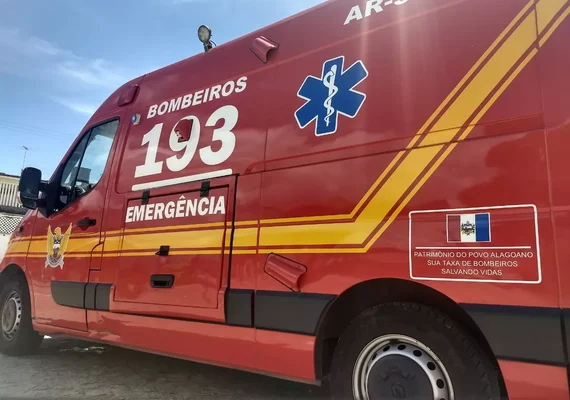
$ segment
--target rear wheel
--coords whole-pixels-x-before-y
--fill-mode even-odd
[[[44,337],[33,330],[31,318],[31,310],[29,292],[26,282],[22,279],[15,279],[5,283],[0,291],[0,352],[9,355],[23,355],[32,353],[37,350]]]
[[[432,308],[412,303],[394,303],[379,306],[366,311],[354,319],[342,335],[336,348],[331,371],[331,394],[334,399],[383,400],[394,399],[433,400],[501,400],[498,372],[489,358],[479,349],[475,343],[456,323]]]

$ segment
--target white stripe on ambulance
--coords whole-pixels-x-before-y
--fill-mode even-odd
[[[182,198],[177,201],[172,201],[165,203],[158,203],[134,206],[129,206],[127,209],[125,223],[144,221],[160,220],[164,219],[181,218],[198,215],[202,216],[207,215],[226,214],[224,196],[219,197],[206,197],[198,199],[188,199]]]

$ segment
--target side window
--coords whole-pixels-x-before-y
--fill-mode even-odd
[[[71,155],[64,167],[60,183],[59,209],[88,193],[100,180],[104,172],[113,141],[115,137],[119,122],[118,120],[114,120],[98,126],[87,132]]]
[[[77,176],[75,184],[75,188],[79,191],[85,193],[92,189],[99,181],[103,174],[117,129],[118,125],[118,120],[116,120],[93,128],[86,147]]]
[[[64,168],[60,183],[60,194],[59,198],[60,202],[59,209],[72,201],[71,197],[72,191],[81,160],[84,152],[87,141],[90,135],[89,131],[82,139],[69,158]]]

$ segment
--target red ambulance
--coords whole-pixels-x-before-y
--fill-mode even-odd
[[[570,0],[330,0],[305,12],[210,50],[207,27],[200,30],[208,51],[128,82],[104,102],[77,138],[48,183],[42,183],[39,169],[26,168],[20,182],[21,201],[30,210],[16,230],[0,267],[1,352],[15,356],[37,349],[44,334],[60,334],[317,384],[328,382],[334,398],[375,399],[568,399],[568,348],[570,324]]]

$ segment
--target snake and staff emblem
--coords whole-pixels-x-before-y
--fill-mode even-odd
[[[310,75],[306,77],[296,96],[306,101],[295,111],[295,119],[302,130],[315,120],[315,136],[333,135],[338,129],[340,115],[350,118],[356,117],[366,98],[366,94],[355,89],[367,78],[368,73],[362,61],[358,60],[348,68],[344,67],[345,60],[343,55],[324,62],[319,77]]]
[[[335,109],[332,106],[332,100],[338,92],[338,88],[335,84],[336,77],[337,71],[337,65],[332,65],[331,70],[324,76],[323,83],[328,89],[328,96],[324,103],[324,107],[327,109],[327,114],[325,118],[325,121],[327,128],[330,124],[330,117],[335,113]]]

